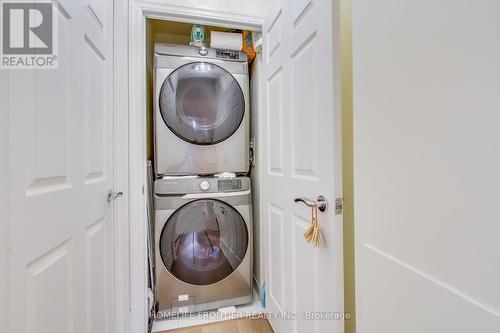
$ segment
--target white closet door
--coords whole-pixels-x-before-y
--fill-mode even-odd
[[[294,0],[284,1],[266,18],[263,34],[263,92],[265,112],[261,122],[263,136],[259,147],[262,151],[263,165],[261,178],[262,218],[267,228],[267,240],[266,295],[271,324],[276,333],[343,332],[343,321],[334,319],[320,320],[316,316],[323,314],[333,317],[343,309],[342,252],[342,216],[335,213],[335,197],[341,197],[340,106],[337,67],[333,64],[337,59],[338,49],[334,42],[337,30],[334,18],[338,14],[337,1]],[[311,210],[302,203],[293,202],[296,197],[306,197],[315,201],[319,195],[325,196],[330,205],[327,211],[318,215],[325,243],[316,248],[306,242],[303,235],[311,222]]]
[[[356,281],[357,333],[384,333],[388,332],[415,333],[471,332],[492,333],[500,332],[500,95],[500,22],[498,18],[500,2],[487,0],[419,1],[355,1],[353,5],[355,188]]]
[[[8,77],[9,102],[0,109],[9,113],[10,131],[10,142],[7,156],[2,156],[9,166],[9,187],[8,196],[10,207],[9,223],[8,290],[8,332],[23,332],[27,333],[46,332],[55,333],[84,332],[105,333],[114,331],[113,314],[113,265],[112,208],[106,199],[106,191],[112,187],[113,148],[113,88],[112,82],[113,0],[65,1],[54,2],[58,19],[59,65],[58,70],[10,70]]]

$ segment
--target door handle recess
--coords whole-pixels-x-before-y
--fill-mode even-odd
[[[308,206],[308,207],[312,207],[317,206],[318,208],[321,212],[325,212],[328,208],[328,202],[326,198],[322,195],[319,195],[316,201],[313,201],[305,197],[299,197],[294,199],[295,202],[301,202]]]
[[[116,200],[118,198],[123,196],[123,192],[114,192],[111,190],[110,189],[107,193],[106,197],[108,202],[109,202]]]

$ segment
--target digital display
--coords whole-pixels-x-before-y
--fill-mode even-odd
[[[237,51],[225,50],[217,49],[216,52],[216,58],[221,58],[238,60],[239,58],[239,52]]]
[[[238,190],[242,188],[242,186],[241,179],[230,179],[226,180],[218,180],[218,189],[221,190]]]

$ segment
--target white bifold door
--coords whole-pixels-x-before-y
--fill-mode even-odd
[[[338,24],[337,1],[292,0],[280,2],[266,20],[263,29],[263,92],[265,113],[260,121],[263,135],[258,145],[262,149],[261,204],[261,218],[267,224],[267,237],[266,296],[270,322],[275,332],[282,333],[343,332],[342,229],[342,215],[335,213],[335,199],[341,197],[340,105],[338,85],[339,72],[336,63],[338,52],[337,42]],[[299,196],[314,202],[321,194],[329,203],[328,209],[318,214],[324,241],[317,249],[306,242],[303,235],[311,223],[311,209],[302,202],[294,202]]]
[[[2,87],[8,88],[7,100],[2,100],[1,112],[8,112],[9,130],[7,156],[1,156],[8,165],[8,245],[7,300],[2,300],[7,306],[8,320],[6,332],[27,333],[46,332],[55,333],[82,332],[106,333],[114,331],[113,276],[112,252],[113,246],[112,204],[106,200],[106,192],[113,187],[113,86],[112,82],[113,0],[67,1],[54,2],[58,25],[58,70],[1,70]]]

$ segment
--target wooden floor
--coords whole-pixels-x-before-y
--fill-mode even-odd
[[[195,326],[182,328],[160,332],[158,333],[273,333],[273,331],[267,320],[263,318],[244,318],[240,319],[229,320]]]

